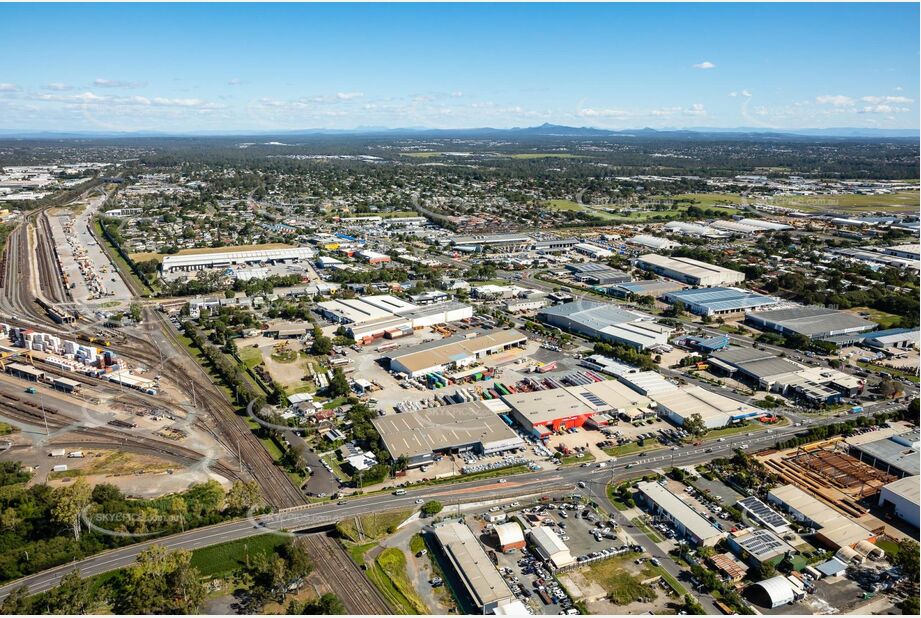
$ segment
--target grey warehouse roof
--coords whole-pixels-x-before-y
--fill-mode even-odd
[[[856,315],[847,312],[821,307],[800,307],[802,308],[782,309],[751,313],[750,317],[756,320],[775,324],[787,330],[811,337],[829,333],[860,329],[868,330],[874,328],[877,324]]]
[[[576,301],[541,310],[540,315],[567,317],[578,321],[587,327],[599,330],[607,326],[631,322],[648,316],[637,312],[633,312],[621,309],[613,305],[586,301]]]
[[[487,444],[505,441],[512,443],[520,440],[501,418],[480,400],[468,403],[446,406],[414,412],[394,414],[373,419],[372,423],[380,434],[392,458],[426,455],[434,451],[475,444]]]
[[[733,310],[740,311],[753,308],[776,304],[777,300],[770,297],[740,289],[723,287],[716,287],[712,288],[700,288],[671,292],[666,295],[666,299],[672,303],[679,301],[689,305],[701,307],[713,312]]]

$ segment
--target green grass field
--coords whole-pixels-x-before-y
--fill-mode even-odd
[[[682,218],[685,212],[690,204],[683,203],[667,210],[648,210],[642,209],[630,210],[638,207],[612,205],[608,208],[618,209],[618,212],[609,212],[599,207],[594,207],[576,203],[570,200],[557,199],[544,202],[545,206],[551,210],[577,212],[588,214],[613,223],[628,223],[655,220],[667,221]],[[699,194],[700,200],[697,205],[711,209],[717,210],[727,215],[738,214],[738,209],[731,207],[733,203],[721,194],[713,194],[718,196],[708,200],[703,199],[710,194]],[[667,197],[659,196],[660,200],[686,197],[693,197],[693,195]]]
[[[407,566],[405,554],[398,548],[387,548],[380,553],[376,560],[377,564],[389,580],[390,585],[397,593],[392,600],[395,606],[407,610],[403,613],[425,615],[429,613],[428,609],[414,588],[407,575]],[[393,595],[384,593],[389,598]]]
[[[193,551],[191,565],[199,570],[202,576],[207,578],[224,577],[246,566],[246,560],[260,554],[273,554],[290,539],[284,536],[273,534],[265,534],[246,539],[242,539],[200,549]]]
[[[847,311],[855,314],[864,313],[869,314],[869,319],[877,323],[884,329],[892,328],[900,323],[902,318],[900,316],[875,309],[867,307],[855,307]]]
[[[616,605],[627,605],[643,598],[654,598],[658,595],[653,587],[642,583],[642,577],[631,574],[624,565],[634,560],[640,554],[634,553],[629,553],[624,555],[594,563],[587,567],[583,573],[586,578],[597,583],[608,592],[609,599]]]
[[[671,196],[654,196],[650,199],[681,200],[691,200],[697,205],[704,207],[713,207],[737,205],[747,202],[740,195],[729,193],[691,193],[689,194],[679,194]]]
[[[641,447],[637,442],[631,442],[624,445],[602,449],[609,455],[615,457],[619,457],[643,451],[650,452],[664,447],[659,442],[652,442]]]
[[[570,200],[560,199],[556,199],[554,200],[550,200],[544,203],[548,207],[553,210],[566,211],[581,211],[586,210],[585,206]]]
[[[392,532],[398,525],[404,521],[412,514],[413,510],[405,510],[380,513],[368,513],[360,517],[361,527],[364,533],[364,540],[376,539]],[[336,527],[339,532],[344,538],[353,542],[359,542],[361,536],[355,522],[355,517],[339,522]]]
[[[858,195],[854,194],[838,195],[792,196],[775,197],[768,202],[773,205],[810,211],[819,210],[836,210],[853,212],[866,211],[875,211],[917,213],[921,203],[918,191],[906,191],[883,195]]]
[[[252,368],[260,364],[263,360],[262,354],[258,348],[247,346],[248,347],[239,348],[237,354],[247,368]]]
[[[420,159],[436,158],[442,156],[442,153],[438,152],[426,151],[420,152],[404,152],[398,153],[402,156]]]

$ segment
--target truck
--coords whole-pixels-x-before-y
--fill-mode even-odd
[[[68,469],[68,465],[64,464],[53,465],[52,470],[54,472],[60,472],[67,471]]]

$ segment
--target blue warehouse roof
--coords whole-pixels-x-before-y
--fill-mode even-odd
[[[699,307],[712,311],[743,310],[776,304],[777,300],[773,298],[752,292],[735,288],[716,287],[712,288],[700,288],[671,292],[666,294],[666,298],[670,303],[681,302],[690,307]]]

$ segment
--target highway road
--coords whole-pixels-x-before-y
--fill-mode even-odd
[[[284,533],[322,528],[352,516],[381,511],[413,508],[418,500],[436,499],[447,505],[503,499],[526,495],[576,489],[580,480],[586,482],[586,491],[610,511],[615,511],[606,498],[604,487],[610,482],[641,476],[644,472],[676,466],[693,465],[721,456],[729,456],[734,448],[745,446],[747,451],[754,452],[766,448],[803,430],[794,426],[759,431],[750,436],[738,434],[721,442],[714,439],[706,440],[699,446],[687,446],[675,451],[656,450],[652,456],[625,456],[603,468],[578,466],[509,476],[503,484],[494,479],[408,489],[405,495],[397,496],[386,492],[349,499],[342,504],[332,502],[309,505],[251,519],[237,520],[126,546],[25,577],[0,587],[0,600],[17,587],[27,585],[32,593],[45,591],[57,584],[64,575],[77,568],[86,577],[125,567],[133,563],[137,554],[155,544],[172,549],[184,548],[190,550],[271,532]],[[677,577],[681,570],[649,538],[640,542],[650,554],[660,558],[664,568]],[[869,415],[895,407],[889,401],[884,404],[867,406],[863,414]],[[828,424],[839,420],[833,417],[814,421],[813,425]],[[641,537],[637,530],[631,530],[632,536]]]

